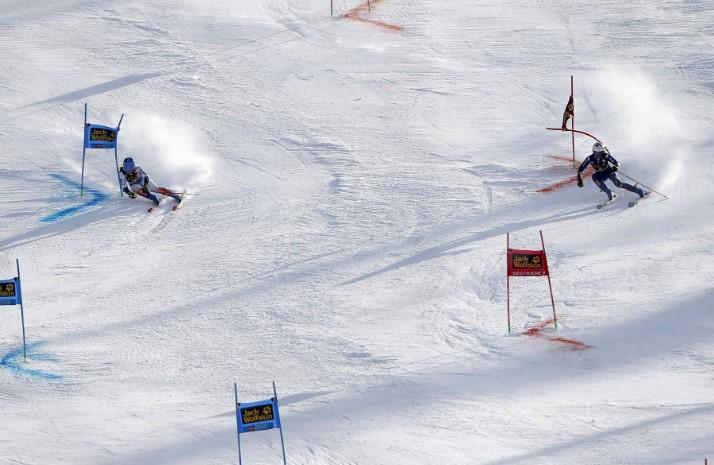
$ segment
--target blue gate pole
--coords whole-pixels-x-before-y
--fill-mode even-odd
[[[83,184],[84,172],[85,160],[87,140],[87,103],[85,102],[84,120],[83,133],[83,150],[81,178],[80,192],[80,196],[83,197]]]
[[[236,412],[237,435],[238,455],[239,461],[239,465],[242,465],[241,449],[240,436],[240,424],[238,415],[240,414],[239,409],[238,394],[237,387],[237,383],[234,383],[235,404]]]
[[[18,295],[20,296],[21,318],[22,327],[23,343],[23,352],[24,360],[27,361],[26,352],[26,339],[24,317],[24,310],[23,305],[21,283],[20,274],[19,259],[16,259],[18,285],[20,285]]]
[[[120,195],[123,199],[123,192],[121,186],[121,181],[118,163],[117,145],[115,145],[115,163],[119,188]]]
[[[117,125],[117,132],[115,144],[115,164],[117,173],[117,177],[119,186],[120,197],[123,197],[123,192],[121,188],[121,180],[119,172],[118,159],[118,137],[121,123],[123,119],[124,115],[125,114],[122,114],[119,121]]]
[[[280,431],[281,445],[282,449],[283,459],[284,465],[286,465],[286,455],[285,450],[283,433],[282,426],[282,420],[281,420],[279,429]],[[273,386],[274,396],[276,404],[276,406],[279,406],[278,399],[276,391],[275,383],[273,380]]]

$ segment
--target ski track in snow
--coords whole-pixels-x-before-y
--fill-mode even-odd
[[[41,7],[16,0],[0,0],[0,178],[4,186],[0,251],[0,278],[12,276],[16,256],[22,263],[29,361],[22,360],[19,316],[10,308],[0,323],[0,464],[237,464],[231,387],[237,380],[243,401],[270,397],[270,382],[276,380],[290,464],[515,464],[521,463],[694,464],[712,456],[712,279],[711,137],[712,61],[708,54],[714,18],[704,2],[633,4],[608,1],[575,5],[555,0],[495,2],[381,0],[369,13],[361,0],[336,0],[333,18],[325,1],[273,0],[99,3],[65,0]],[[665,191],[670,199],[653,198],[631,210],[624,201],[596,211],[604,196],[587,178],[583,190],[568,184],[570,138],[544,129],[560,122],[571,74],[575,75],[576,125],[605,139],[627,173]],[[164,186],[182,185],[193,194],[176,213],[163,206],[147,216],[148,201],[118,198],[112,153],[88,150],[84,199],[79,198],[83,101],[89,102],[90,121],[109,125],[123,113],[119,157],[131,152]],[[512,334],[506,331],[505,233],[520,247],[540,247],[538,231],[543,230],[558,314],[558,331],[549,324],[552,314],[545,278],[511,280]],[[245,462],[276,463],[281,453],[277,431],[241,436]],[[579,159],[587,155],[591,141],[575,139]]]

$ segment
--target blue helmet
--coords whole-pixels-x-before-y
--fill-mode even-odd
[[[134,171],[135,167],[135,165],[134,161],[132,157],[126,157],[123,161],[122,167],[123,167],[124,172],[128,173]]]

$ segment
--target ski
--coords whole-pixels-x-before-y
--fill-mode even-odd
[[[597,205],[597,209],[601,209],[613,203],[618,197],[619,196],[616,196],[612,199],[604,203],[600,204]]]
[[[178,193],[175,195],[179,195],[179,196],[181,200],[176,201],[175,199],[174,199],[176,203],[172,206],[171,210],[174,211],[175,211],[181,206],[183,199],[183,193]]]
[[[182,202],[183,201],[175,201],[176,203],[171,207],[171,211],[175,211],[181,206]],[[147,213],[151,213],[159,207],[159,205],[155,205],[155,206],[150,207],[147,209]]]
[[[151,213],[159,207],[160,203],[155,205],[154,205],[150,207],[147,209],[147,213]]]
[[[650,193],[648,192],[646,192],[644,196],[633,201],[630,201],[628,204],[629,207],[634,207],[641,201],[649,197]]]

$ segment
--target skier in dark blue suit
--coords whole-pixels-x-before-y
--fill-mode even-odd
[[[577,183],[578,187],[583,187],[583,183],[581,173],[591,164],[595,171],[592,177],[594,182],[608,197],[608,201],[614,200],[617,196],[605,183],[606,180],[611,180],[615,186],[623,188],[637,194],[642,198],[649,193],[642,189],[627,183],[619,180],[616,173],[620,165],[603,146],[600,142],[596,142],[592,148],[592,153],[583,161],[578,170],[578,178]]]

